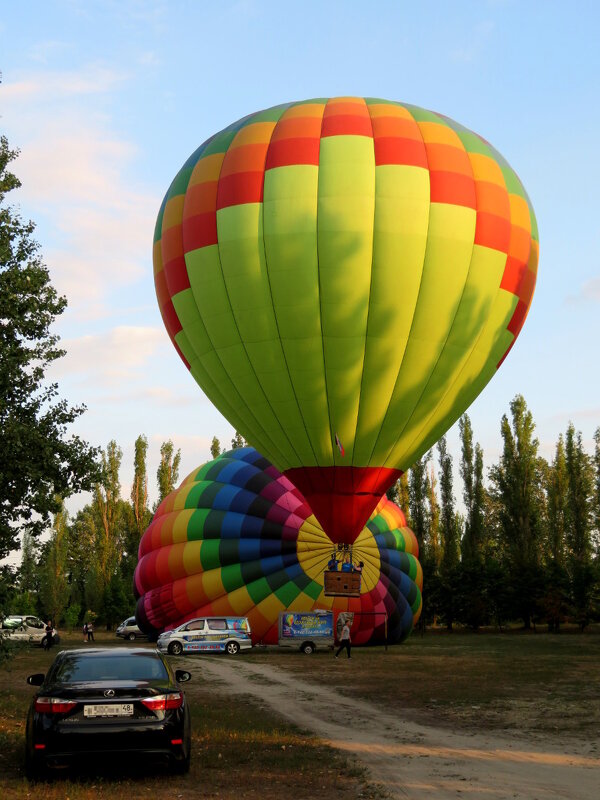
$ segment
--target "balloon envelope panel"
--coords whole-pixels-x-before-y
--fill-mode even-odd
[[[486,385],[511,348],[530,308],[537,273],[538,235],[532,206],[515,172],[488,142],[447,117],[411,105],[372,98],[344,97],[283,104],[245,117],[204,142],[185,163],[168,190],[157,219],[154,249],[156,290],[163,319],[178,352],[206,394],[236,428],[299,487],[329,535],[336,541],[353,541],[387,487],[442,435]]]
[[[267,460],[251,447],[228,452],[191,473],[160,505],[140,544],[135,586],[138,597],[137,616],[140,627],[149,632],[171,628],[195,616],[224,615],[249,616],[254,641],[276,643],[279,612],[325,609],[356,612],[352,638],[357,645],[384,642],[386,616],[388,642],[399,642],[408,635],[420,613],[422,580],[417,543],[400,508],[383,497],[353,547],[353,559],[364,563],[360,598],[326,597],[323,593],[323,575],[334,548],[298,489]]]

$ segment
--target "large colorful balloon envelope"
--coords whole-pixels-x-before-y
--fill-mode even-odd
[[[334,547],[297,488],[254,448],[243,448],[226,453],[192,472],[179,487],[162,501],[141,541],[134,583],[138,600],[136,616],[141,627],[148,632],[159,632],[197,616],[232,615],[249,617],[254,642],[276,643],[279,613],[319,609],[354,612],[353,641],[357,644],[375,644],[400,641],[409,634],[421,611],[422,570],[419,563],[416,538],[407,526],[403,512],[384,496],[352,547],[354,562],[363,561],[360,597],[325,597],[323,576]]]
[[[511,349],[528,313],[537,275],[538,235],[533,208],[516,173],[486,140],[445,116],[407,104],[371,98],[343,97],[287,103],[242,118],[204,142],[183,165],[166,194],[156,224],[154,255],[156,289],[163,320],[179,354],[205,393],[227,419],[301,490],[326,532],[336,542],[353,542],[388,487],[449,428],[486,385]]]

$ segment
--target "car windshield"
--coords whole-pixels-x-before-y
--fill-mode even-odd
[[[65,656],[57,666],[53,679],[59,682],[114,681],[124,680],[131,681],[140,681],[162,679],[167,679],[167,672],[161,659],[151,654],[138,653],[125,655],[109,654],[74,654]]]

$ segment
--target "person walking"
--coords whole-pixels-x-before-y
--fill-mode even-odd
[[[335,655],[336,660],[343,649],[346,649],[348,659],[352,658],[351,657],[351,640],[350,627],[346,621],[343,626],[340,638],[340,646]]]
[[[87,624],[87,636],[88,642],[90,641],[94,642],[95,641],[94,637],[94,633],[93,624],[90,620]]]

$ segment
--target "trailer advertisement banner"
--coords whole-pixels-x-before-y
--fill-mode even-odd
[[[297,638],[318,637],[333,637],[333,613],[320,614],[306,613],[304,612],[295,614],[290,612],[283,615],[281,630],[281,638],[293,639]]]

